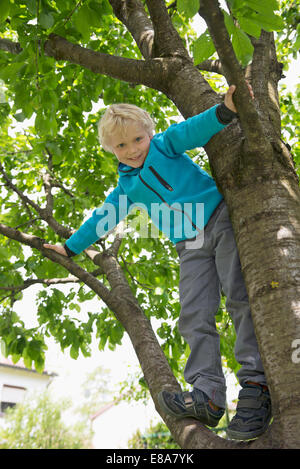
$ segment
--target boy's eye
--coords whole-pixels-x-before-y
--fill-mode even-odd
[[[118,146],[120,148],[122,148],[126,145],[124,143],[120,143]]]
[[[137,137],[136,140],[138,142],[142,140],[142,137]]]

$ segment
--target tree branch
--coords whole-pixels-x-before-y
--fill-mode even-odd
[[[210,33],[221,61],[225,76],[229,85],[235,84],[237,88],[235,94],[235,102],[239,115],[240,121],[246,137],[250,143],[255,145],[254,148],[261,146],[265,141],[263,130],[259,117],[251,98],[245,80],[244,73],[236,57],[225,25],[223,15],[217,0],[200,0],[200,7],[199,12],[206,22]]]
[[[164,0],[145,0],[148,8],[154,28],[154,32],[155,56],[177,56],[190,62],[192,62],[192,60],[189,56],[188,52],[185,47],[181,38],[176,29],[173,25],[166,6]]]
[[[64,186],[61,182],[57,180],[56,176],[53,171],[52,154],[46,146],[46,151],[49,157],[48,165],[48,169],[47,173],[49,177],[49,181],[48,181],[51,186],[51,188],[57,187],[61,189],[74,200],[76,197],[71,191]]]
[[[64,60],[84,67],[97,74],[101,74],[130,83],[141,84],[160,91],[165,92],[163,84],[166,80],[166,76],[169,72],[169,68],[167,62],[157,58],[142,60],[131,59],[98,52],[72,43],[64,38],[54,34],[51,34],[45,44],[44,49],[46,55],[53,57],[57,60]],[[21,52],[19,44],[6,40],[4,44],[0,39],[0,49],[8,50],[12,53],[17,54]],[[149,46],[149,35],[148,40],[148,52],[150,52]],[[140,37],[140,44],[143,38]]]
[[[0,233],[8,238],[12,239],[38,250],[46,257],[62,266],[73,275],[92,289],[108,306],[113,312],[113,298],[110,290],[105,287],[93,274],[86,271],[74,262],[71,258],[59,254],[54,251],[55,250],[43,248],[44,240],[36,236],[30,235],[0,223]]]
[[[103,74],[124,81],[131,83],[141,84],[161,90],[162,76],[165,71],[162,63],[159,59],[139,60],[120,57],[94,51],[72,43],[62,37],[51,34],[45,44],[45,51],[47,55],[52,56],[57,60],[64,60],[84,67],[92,71],[97,74]]]
[[[70,277],[53,279],[26,279],[22,285],[12,286],[0,286],[0,290],[7,291],[21,291],[26,289],[33,285],[38,284],[49,286],[53,285],[71,283],[75,283],[79,282],[78,278],[74,276]]]
[[[116,233],[116,235],[112,244],[110,248],[109,247],[109,252],[116,258],[118,257],[118,253],[121,246],[122,241],[123,237],[122,234],[120,234]],[[123,223],[122,221],[121,223]]]
[[[36,218],[32,218],[29,220],[14,227],[16,229],[18,229],[24,227],[28,227],[28,228],[34,224],[37,220],[41,220],[41,217],[34,217]],[[30,215],[31,217],[31,214]]]
[[[277,59],[273,34],[262,30],[260,39],[250,38],[254,48],[252,63],[247,66],[246,71],[246,78],[250,81],[254,91],[255,97],[264,116],[264,125],[271,125],[275,129],[278,136],[280,137],[281,132],[280,111],[278,91],[278,82],[282,76],[282,66]]]
[[[153,58],[153,49],[154,31],[152,23],[148,17],[143,4],[138,0],[126,0],[121,2],[118,0],[109,0],[116,16],[126,27],[133,37],[138,47],[145,59]]]
[[[213,60],[207,59],[196,66],[197,69],[201,71],[205,71],[215,73],[222,75],[224,75],[224,72],[221,61],[217,59],[215,60]]]
[[[0,49],[15,55],[20,53],[21,51],[22,53],[22,49],[20,45],[20,44],[7,39],[1,38],[0,39]]]
[[[0,286],[0,290],[7,291],[18,292],[26,289],[33,285],[39,284],[49,286],[61,284],[74,283],[78,283],[81,281],[75,276],[70,276],[63,278],[41,279],[26,279],[22,285],[12,286]],[[95,270],[90,274],[95,277],[104,273],[101,268]]]
[[[39,215],[41,219],[45,220],[54,231],[60,236],[64,238],[69,238],[73,231],[69,228],[65,227],[56,221],[52,215],[52,211],[50,210],[53,205],[52,197],[51,193],[46,194],[47,200],[47,204],[46,208],[42,208],[28,197],[19,189],[14,185],[9,177],[5,171],[3,166],[0,162],[0,171],[2,174],[5,181],[5,186],[13,190],[20,198],[23,203],[27,206],[31,206]],[[47,186],[47,192],[51,189]],[[47,179],[47,185],[49,182]]]
[[[45,210],[52,216],[53,212],[53,204],[54,204],[52,192],[51,193],[52,187],[51,176],[47,171],[44,175],[43,173],[43,184],[45,189],[46,197],[46,206]]]
[[[35,202],[30,199],[21,191],[14,185],[4,169],[4,168],[1,162],[0,163],[0,171],[2,174],[5,181],[6,181],[5,186],[13,190],[20,198],[25,204],[30,206],[34,208],[35,210],[39,212],[40,208]]]
[[[68,189],[60,182],[55,179],[52,178],[52,187],[56,187],[61,189],[68,195],[73,199],[74,199],[77,197]]]

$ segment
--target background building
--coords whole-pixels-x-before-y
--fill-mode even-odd
[[[3,412],[9,407],[14,407],[15,405],[23,400],[27,392],[39,390],[42,391],[49,385],[55,375],[54,373],[49,373],[45,371],[41,374],[32,369],[32,370],[27,369],[21,360],[16,364],[15,364],[9,359],[0,356],[0,417],[3,416]]]

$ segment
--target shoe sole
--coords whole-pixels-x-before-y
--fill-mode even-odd
[[[194,418],[198,420],[205,425],[209,426],[210,427],[215,427],[219,424],[219,420],[215,422],[208,422],[207,418],[205,415],[201,416],[197,416],[193,413],[177,414],[168,407],[165,402],[163,396],[163,392],[158,393],[158,402],[160,406],[164,411],[167,414],[177,419],[190,418]]]
[[[271,415],[270,417],[262,429],[250,432],[242,432],[240,431],[227,429],[226,433],[229,439],[236,440],[249,440],[254,439],[262,435],[267,429],[269,425],[271,419]]]

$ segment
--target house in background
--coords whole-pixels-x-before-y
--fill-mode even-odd
[[[26,368],[21,360],[15,364],[8,358],[3,358],[0,354],[0,417],[2,417],[5,410],[9,407],[14,407],[15,405],[23,400],[27,392],[38,390],[43,391],[51,383],[52,379],[55,374],[44,371],[42,374],[30,369]]]

